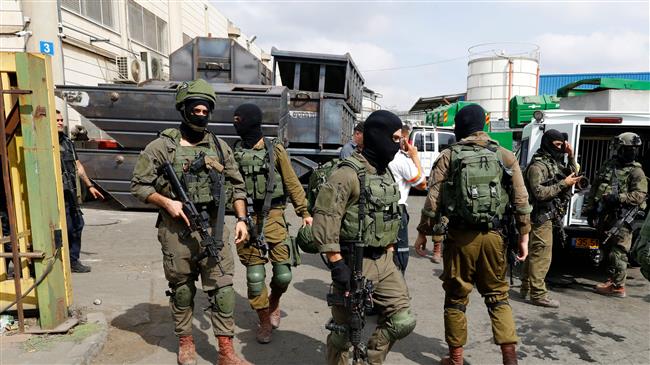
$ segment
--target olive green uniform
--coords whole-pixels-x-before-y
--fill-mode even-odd
[[[398,209],[399,191],[389,170],[383,175],[377,175],[376,171],[359,152],[354,152],[349,159],[356,159],[356,164],[363,167],[365,174],[367,197],[363,239],[365,243],[363,265],[363,275],[374,284],[373,302],[380,310],[379,322],[368,342],[368,363],[373,364],[381,364],[396,340],[406,337],[415,327],[416,321],[411,312],[408,289],[400,270],[394,265],[392,245],[396,242],[401,216]],[[334,170],[328,180],[319,191],[314,208],[313,237],[316,244],[321,252],[341,252],[346,257],[345,251],[352,248],[349,242],[357,236],[359,227],[359,197],[361,192],[358,169],[343,164]],[[331,365],[336,364],[348,364],[350,344],[347,333],[331,332],[327,338],[327,363]],[[333,321],[338,324],[347,324],[348,314],[344,307],[332,306]],[[378,210],[373,220],[367,214]],[[341,296],[341,291],[334,286],[334,293]],[[378,213],[383,209],[385,214]]]
[[[224,247],[220,253],[221,260],[218,266],[215,258],[207,257],[199,262],[191,259],[199,254],[201,247],[196,235],[182,236],[187,228],[182,220],[172,218],[165,209],[160,209],[157,223],[159,240],[163,255],[163,267],[170,289],[170,305],[175,325],[176,336],[192,335],[192,314],[196,289],[194,283],[200,274],[203,291],[207,293],[211,304],[211,319],[215,336],[234,336],[234,321],[233,317],[235,300],[233,285],[234,264],[228,230],[224,227],[223,237]],[[223,153],[224,161],[219,158],[213,136],[207,132],[202,141],[191,147],[180,146],[180,132],[176,129],[169,129],[162,132],[161,136],[147,145],[138,160],[131,183],[131,193],[145,203],[150,195],[157,192],[167,197],[172,197],[170,185],[161,174],[160,167],[164,161],[170,161],[177,172],[186,164],[192,161],[196,153],[203,151],[217,163],[211,164],[218,173],[224,172],[227,181],[233,187],[233,200],[245,199],[244,183],[238,169],[231,150],[225,142],[218,139],[219,147]],[[198,180],[187,187],[190,199],[209,213],[212,226],[216,221],[217,205],[210,201],[210,184],[206,174],[200,174]]]
[[[273,277],[270,284],[272,291],[281,294],[286,291],[292,278],[291,267],[292,256],[296,254],[292,247],[288,231],[288,227],[284,214],[287,196],[291,198],[296,214],[303,218],[311,217],[308,212],[305,193],[292,167],[288,153],[281,144],[275,141],[271,143],[274,148],[275,167],[276,172],[274,189],[272,194],[271,207],[263,229],[264,236],[269,247],[268,258],[264,256],[259,248],[246,244],[237,246],[237,252],[241,262],[247,267],[248,296],[251,307],[256,310],[269,307],[269,297],[265,282],[265,272],[264,265],[270,260],[273,266]],[[253,199],[254,214],[253,219],[255,225],[262,217],[262,208],[265,195],[267,170],[265,162],[266,152],[264,141],[260,140],[252,149],[237,148],[234,154],[245,182],[247,195]]]
[[[512,310],[508,302],[509,285],[505,277],[506,271],[506,263],[504,242],[501,233],[495,230],[476,230],[462,225],[449,218],[449,229],[443,249],[443,264],[444,270],[440,278],[443,282],[445,293],[444,317],[446,341],[450,347],[463,347],[467,341],[467,323],[465,311],[469,301],[469,295],[475,285],[483,297],[491,319],[494,340],[496,344],[506,344],[518,342]],[[447,180],[451,162],[451,149],[445,149],[440,155],[433,168],[429,182],[429,188],[418,231],[426,235],[433,235],[442,214],[442,187]],[[528,196],[522,174],[515,156],[508,150],[498,146],[498,152],[502,157],[503,165],[512,171],[512,194],[509,198],[515,208],[515,217],[519,234],[525,234],[530,231],[530,207],[528,203]],[[477,132],[460,141],[481,146],[487,146],[490,140],[485,132]]]
[[[548,293],[545,283],[545,279],[551,264],[552,256],[554,223],[560,221],[566,212],[566,206],[571,195],[571,188],[563,179],[576,171],[575,162],[571,158],[568,167],[564,167],[547,153],[540,149],[534,156],[525,172],[527,187],[530,194],[530,202],[533,208],[531,215],[532,228],[528,245],[528,256],[522,267],[521,288],[522,293],[530,292],[531,300],[540,300],[545,298]]]
[[[605,162],[598,173],[591,189],[585,210],[587,215],[598,217],[599,223],[596,228],[602,233],[612,228],[619,218],[620,208],[627,207],[640,206],[644,210],[648,187],[647,180],[639,162],[623,164],[615,156]],[[627,275],[627,269],[628,261],[627,254],[630,249],[632,241],[632,228],[627,224],[619,230],[618,234],[610,239],[605,248],[608,272],[613,283],[618,286],[624,286]],[[603,199],[606,195],[611,194],[613,182],[618,179],[619,190],[618,199],[620,203],[618,207],[604,204]]]

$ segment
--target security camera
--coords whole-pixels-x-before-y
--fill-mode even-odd
[[[32,36],[33,32],[32,31],[28,31],[22,30],[15,33],[13,34],[18,37],[27,37]]]

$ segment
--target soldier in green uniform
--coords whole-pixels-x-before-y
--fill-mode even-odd
[[[148,144],[141,154],[135,167],[131,185],[131,193],[142,201],[159,206],[158,237],[162,247],[164,272],[169,284],[170,307],[175,324],[175,333],[179,338],[178,364],[196,364],[196,357],[192,331],[192,317],[196,290],[195,282],[200,275],[203,291],[207,293],[210,304],[209,311],[214,333],[217,338],[219,347],[219,365],[235,365],[250,364],[236,355],[233,350],[235,294],[233,284],[234,262],[228,233],[225,227],[216,227],[218,206],[225,203],[225,197],[217,201],[212,188],[215,183],[210,168],[223,175],[233,188],[234,209],[238,219],[235,229],[235,245],[243,244],[248,238],[246,223],[246,209],[244,184],[231,150],[225,142],[215,136],[206,129],[210,113],[215,108],[216,98],[213,88],[202,79],[180,84],[176,94],[176,106],[183,118],[179,128],[164,129],[157,139]],[[200,252],[201,248],[196,234],[185,235],[189,222],[183,211],[181,201],[174,200],[169,183],[159,169],[165,161],[169,161],[181,181],[185,182],[188,195],[200,211],[206,212],[209,217],[213,235],[223,228],[223,241],[225,246],[220,252],[220,262],[215,257],[207,257],[198,262],[194,259]],[[188,167],[202,151],[205,155],[205,165],[198,171],[190,171]]]
[[[363,245],[363,275],[374,284],[373,302],[380,312],[379,323],[368,342],[367,349],[367,359],[369,364],[382,364],[395,341],[405,337],[415,329],[416,321],[411,311],[408,290],[402,274],[393,261],[394,250],[401,219],[398,205],[399,189],[387,166],[398,150],[401,134],[401,121],[395,114],[381,110],[372,113],[364,123],[364,149],[360,152],[355,152],[335,169],[319,191],[314,208],[313,238],[321,253],[326,255],[331,271],[333,294],[340,297],[349,287],[352,272],[349,258],[354,242],[360,238]],[[327,338],[327,364],[348,364],[350,344],[349,333],[332,331]],[[338,325],[349,326],[348,313],[343,306],[332,305],[333,322]],[[365,198],[363,222],[359,222],[360,198],[362,194]]]
[[[531,303],[539,306],[555,308],[559,307],[559,301],[548,297],[548,291],[545,284],[545,279],[550,267],[552,257],[554,224],[560,224],[566,212],[566,208],[571,196],[571,188],[582,178],[575,175],[576,167],[572,149],[562,133],[554,129],[547,129],[542,137],[540,147],[533,157],[524,174],[531,204],[533,208],[531,215],[532,230],[528,248],[529,254],[522,268],[521,287],[521,295],[525,299],[530,291]],[[568,158],[568,165],[564,164],[565,154]]]
[[[444,312],[445,338],[449,348],[449,357],[444,357],[441,364],[463,364],[463,347],[467,341],[467,323],[465,312],[470,293],[475,285],[483,297],[491,319],[494,340],[501,348],[504,364],[517,364],[516,345],[518,341],[512,310],[508,301],[509,286],[505,277],[506,267],[504,240],[500,230],[507,206],[512,205],[520,236],[518,260],[523,261],[527,255],[528,234],[530,230],[530,208],[524,181],[517,160],[511,152],[501,147],[484,132],[485,112],[479,105],[469,105],[460,110],[455,119],[455,135],[458,142],[442,152],[431,172],[428,195],[423,208],[415,246],[418,253],[426,251],[427,235],[440,234],[438,227],[444,217],[448,218],[448,231],[443,247],[443,272],[441,278],[445,292]]]
[[[234,155],[245,182],[246,193],[252,200],[254,213],[252,218],[257,227],[257,231],[262,233],[261,241],[265,241],[267,246],[261,246],[264,242],[256,242],[257,237],[251,237],[248,244],[238,246],[237,251],[241,262],[246,266],[247,274],[248,297],[251,307],[258,312],[260,324],[257,333],[257,341],[261,343],[270,343],[272,328],[278,328],[280,323],[280,298],[287,289],[292,278],[291,267],[297,253],[289,236],[287,223],[284,216],[288,196],[298,216],[303,218],[303,226],[312,224],[312,216],[308,213],[305,193],[291,165],[289,155],[279,140],[265,140],[262,133],[262,112],[257,105],[248,103],[239,106],[234,113],[234,126],[241,139],[240,145],[235,148]],[[270,283],[271,291],[269,296],[265,281],[265,264],[271,260],[273,276]],[[267,151],[268,146],[273,149],[272,154]]]
[[[604,163],[597,175],[589,195],[586,205],[585,210],[589,223],[593,226],[602,234],[613,227],[625,211],[638,207],[642,210],[646,207],[646,198],[648,190],[648,184],[644,172],[639,163],[635,161],[638,150],[642,145],[641,139],[636,133],[626,132],[614,137],[611,147],[616,151],[615,155]],[[630,226],[624,223],[619,232],[605,243],[606,258],[609,277],[607,281],[596,285],[595,292],[604,295],[619,297],[626,297],[625,284],[628,263],[627,254],[631,247],[632,235],[632,230]]]

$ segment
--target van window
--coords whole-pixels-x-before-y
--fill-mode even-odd
[[[442,151],[450,145],[456,142],[455,135],[451,133],[439,133],[438,136],[438,151]]]
[[[435,151],[434,132],[425,132],[425,150],[428,151]]]

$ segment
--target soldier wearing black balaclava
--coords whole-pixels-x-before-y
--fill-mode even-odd
[[[449,356],[442,359],[442,365],[463,365],[463,347],[467,341],[467,321],[465,312],[468,305],[470,292],[475,287],[483,297],[490,315],[494,342],[500,346],[504,364],[517,364],[516,345],[518,341],[512,310],[509,304],[509,286],[505,276],[506,269],[503,236],[498,219],[503,216],[507,202],[511,202],[514,208],[514,218],[520,238],[518,244],[519,251],[518,260],[524,260],[527,255],[530,208],[528,202],[528,196],[518,162],[513,153],[498,145],[484,130],[486,112],[478,105],[473,104],[464,107],[456,114],[454,131],[458,142],[441,152],[430,174],[428,194],[422,212],[417,237],[414,243],[417,254],[426,254],[427,235],[446,234],[444,242],[442,279],[445,292],[444,311],[445,339],[449,347]],[[506,189],[503,169],[510,170],[511,189]],[[448,222],[448,230],[443,229],[446,218]],[[502,189],[494,189],[500,185]]]
[[[381,110],[372,113],[364,123],[364,147],[362,153],[356,152],[339,164],[319,191],[314,208],[313,238],[321,253],[326,255],[331,273],[333,295],[342,301],[349,290],[353,266],[350,253],[359,239],[363,241],[363,275],[375,285],[372,300],[381,313],[382,320],[373,333],[367,344],[367,359],[369,364],[381,364],[395,342],[412,332],[416,324],[415,318],[411,312],[408,291],[402,274],[393,261],[394,249],[401,220],[399,208],[399,189],[387,167],[399,149],[401,133],[401,121],[395,114]],[[350,333],[346,331],[332,331],[327,338],[327,364],[348,364],[350,341]],[[346,307],[336,304],[332,308],[333,324],[345,326],[350,314]],[[359,221],[359,213],[363,209],[365,215],[362,225]],[[363,205],[360,196],[365,197]]]
[[[553,238],[554,228],[562,229],[561,221],[565,214],[571,194],[571,187],[577,183],[581,178],[575,176],[576,168],[572,149],[564,134],[554,129],[548,129],[542,136],[540,147],[532,158],[530,163],[524,172],[524,176],[529,194],[529,199],[533,209],[531,216],[532,229],[528,245],[529,254],[522,268],[522,281],[520,293],[525,300],[530,293],[531,304],[544,307],[559,308],[559,302],[549,297],[545,282],[545,278],[549,270],[552,258]],[[568,164],[563,163],[567,155]]]
[[[241,145],[235,147],[234,156],[245,182],[246,193],[253,209],[251,216],[257,232],[248,243],[237,247],[237,251],[241,263],[246,266],[249,305],[258,313],[259,325],[256,335],[257,341],[264,344],[271,342],[273,329],[279,328],[281,319],[280,298],[288,288],[292,278],[291,267],[297,265],[296,256],[297,251],[289,234],[285,214],[287,198],[290,198],[296,214],[303,219],[303,227],[311,225],[312,219],[308,211],[305,192],[292,167],[290,158],[280,139],[265,139],[262,132],[263,113],[257,105],[246,102],[235,109],[232,122],[241,140]],[[270,260],[273,274],[270,284],[270,295],[265,282],[266,274],[265,266]]]

